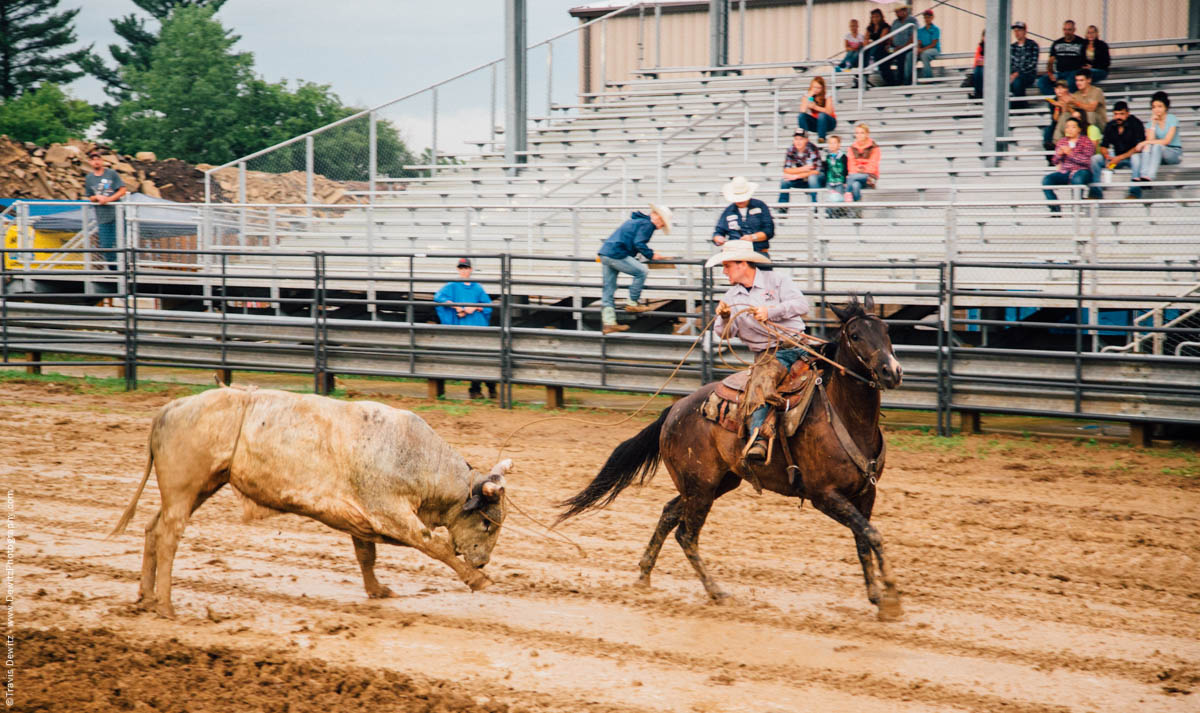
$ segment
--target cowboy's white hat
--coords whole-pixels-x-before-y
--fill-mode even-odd
[[[722,194],[725,199],[731,203],[735,203],[749,200],[757,189],[759,184],[747,180],[744,176],[739,176],[734,178],[722,188]]]
[[[770,259],[765,255],[755,251],[751,241],[739,239],[733,239],[724,244],[721,251],[708,259],[705,264],[705,268],[710,268],[718,264],[731,261],[742,261],[760,263],[770,263]]]
[[[662,219],[664,224],[662,229],[665,234],[670,234],[671,230],[672,211],[668,206],[651,203],[649,205],[651,210],[659,215]]]

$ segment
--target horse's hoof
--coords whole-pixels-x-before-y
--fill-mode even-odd
[[[637,589],[646,590],[652,589],[651,580],[650,575],[642,575],[634,582],[632,586]]]
[[[714,604],[721,604],[730,602],[732,598],[731,595],[723,591],[710,592],[710,598]]]
[[[896,621],[903,618],[903,612],[899,597],[885,595],[881,600],[878,606],[877,620],[881,621]]]
[[[173,620],[176,619],[176,614],[173,606],[169,603],[161,603],[154,608],[159,617]]]
[[[368,597],[372,599],[376,599],[391,598],[395,596],[394,592],[387,586],[380,585],[373,590],[367,590]]]

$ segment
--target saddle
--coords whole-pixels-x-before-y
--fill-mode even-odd
[[[808,361],[798,360],[791,368],[776,388],[784,403],[774,411],[783,417],[785,435],[790,436],[794,434],[808,409],[819,380],[819,373]],[[732,432],[742,435],[747,414],[743,414],[740,406],[750,380],[751,369],[744,369],[727,377],[720,382],[702,407],[702,414],[709,420]]]

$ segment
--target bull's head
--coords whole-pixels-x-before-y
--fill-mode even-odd
[[[504,497],[505,487],[505,475],[512,467],[511,459],[505,459],[495,465],[490,474],[486,475],[472,471],[473,481],[469,496],[463,505],[460,515],[449,524],[448,529],[456,551],[471,566],[481,568],[489,562],[491,553],[496,543],[507,509]]]

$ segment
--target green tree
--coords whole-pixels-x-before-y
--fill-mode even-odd
[[[252,55],[233,50],[237,39],[213,17],[213,8],[177,7],[165,22],[146,69],[125,68],[122,74],[131,91],[129,100],[118,105],[106,126],[105,137],[127,154],[144,149],[194,162],[224,163],[354,114],[356,110],[343,105],[328,86],[301,82],[293,92],[285,82],[269,83],[254,74]],[[362,180],[367,177],[368,125],[365,118],[326,131],[316,138],[315,171],[338,180]],[[379,173],[386,175],[402,176],[402,165],[414,162],[394,126],[384,120],[377,123]],[[282,172],[305,169],[304,142],[299,142],[255,161],[252,169]]]
[[[240,127],[240,98],[253,78],[251,54],[234,52],[232,48],[238,39],[213,19],[211,9],[180,7],[164,23],[158,41],[153,48],[148,68],[126,67],[121,72],[131,91],[131,98],[117,106],[107,123],[105,135],[123,151],[150,150],[161,156],[172,156],[187,160],[222,162],[234,157],[240,148],[234,141]]]
[[[61,0],[0,0],[0,99],[8,100],[42,83],[67,83],[79,77],[84,73],[74,68],[89,51],[84,49],[58,54],[53,53],[76,42],[73,25],[78,9],[57,13],[53,12]]]
[[[109,66],[101,55],[90,50],[80,61],[80,67],[103,83],[105,93],[117,103],[128,99],[130,88],[122,77],[121,69],[128,66],[143,70],[149,69],[152,51],[160,36],[148,25],[146,18],[132,13],[122,17],[110,19],[113,30],[125,44],[109,44],[108,51],[116,66]],[[147,13],[156,21],[163,22],[176,7],[206,7],[217,11],[227,0],[132,0],[135,5]],[[111,104],[106,109],[109,114],[113,108]]]
[[[87,102],[69,97],[56,85],[49,84],[26,91],[18,97],[0,103],[0,134],[4,134],[15,140],[46,144],[64,142],[71,138],[82,137],[83,133],[95,121],[95,113]]]

